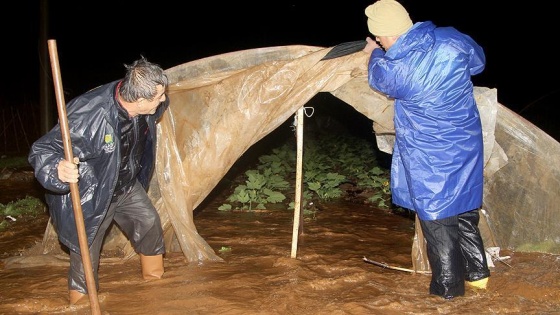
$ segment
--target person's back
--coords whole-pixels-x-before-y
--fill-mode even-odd
[[[380,0],[365,9],[369,29],[384,49],[368,37],[365,51],[371,54],[368,66],[368,81],[371,87],[395,99],[395,143],[392,156],[391,177],[391,190],[393,203],[416,212],[427,241],[428,256],[433,274],[429,292],[447,298],[464,295],[464,281],[487,280],[489,273],[481,237],[477,227],[479,218],[478,209],[482,205],[483,189],[483,150],[482,127],[473,92],[471,77],[484,69],[485,56],[482,48],[468,36],[450,27],[438,28],[430,21],[413,24],[407,12],[396,0]]]
[[[412,26],[405,35],[400,37],[384,56],[388,60],[370,71],[376,75],[371,85],[395,99],[396,150],[408,151],[411,159],[422,160],[426,158],[414,154],[430,156],[428,171],[425,163],[410,163],[406,166],[410,172],[414,172],[416,180],[409,182],[403,178],[393,186],[393,197],[396,204],[409,209],[416,209],[421,219],[436,219],[459,214],[463,210],[456,207],[457,203],[469,209],[480,207],[482,200],[482,135],[481,124],[473,93],[473,87],[470,77],[471,69],[478,74],[484,67],[484,53],[478,45],[474,46],[463,35],[451,28],[438,28],[430,22],[420,22]],[[463,174],[462,170],[467,160],[472,160],[475,168],[474,176],[469,176],[460,187],[456,183]],[[415,199],[410,198],[411,191],[414,191]],[[441,178],[451,178],[442,182]],[[475,152],[475,158],[469,152]],[[392,177],[396,181],[400,178]]]

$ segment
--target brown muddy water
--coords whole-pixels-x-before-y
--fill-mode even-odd
[[[411,267],[411,251],[414,223],[412,219],[351,201],[336,202],[319,205],[315,216],[305,215],[299,239],[296,258],[291,258],[293,212],[284,210],[249,212],[223,212],[216,209],[224,200],[219,198],[206,204],[195,214],[195,223],[199,233],[224,260],[220,262],[187,263],[181,253],[168,253],[164,260],[166,272],[161,280],[146,281],[141,278],[139,259],[124,261],[113,258],[102,258],[99,273],[100,290],[97,297],[103,314],[361,314],[560,314],[560,259],[558,255],[514,252],[502,249],[499,256],[510,256],[506,264],[495,261],[487,291],[477,291],[467,287],[466,295],[449,301],[428,294],[429,276],[382,267],[365,262],[363,258],[407,269]],[[7,231],[0,233],[0,314],[92,314],[87,298],[81,305],[68,306],[66,277],[68,256],[35,255],[36,245],[41,242],[48,218],[46,215],[17,222]],[[3,180],[0,188],[1,194],[7,186],[14,187]]]

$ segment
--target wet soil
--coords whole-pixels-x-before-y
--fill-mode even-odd
[[[487,291],[467,288],[466,295],[448,301],[428,294],[429,275],[381,267],[365,262],[364,258],[405,269],[411,268],[411,251],[414,223],[411,218],[380,210],[356,200],[346,200],[317,205],[316,215],[305,217],[298,242],[296,258],[291,258],[293,212],[285,210],[273,210],[254,212],[226,212],[216,210],[224,201],[217,196],[196,213],[195,222],[199,233],[224,261],[218,262],[187,263],[181,253],[168,253],[164,260],[166,272],[161,280],[148,281],[141,279],[139,262],[136,257],[126,261],[102,257],[99,273],[100,290],[97,296],[102,314],[436,314],[560,314],[560,259],[559,255],[514,252],[503,248],[499,256],[510,256],[506,264],[495,261]],[[92,314],[88,299],[74,306],[68,306],[66,279],[68,256],[40,255],[37,250],[47,225],[48,215],[33,218],[21,218],[0,234],[0,314]],[[20,190],[34,194],[34,179],[11,181],[12,175],[1,180],[0,191],[2,198],[18,195]]]
[[[40,243],[49,219],[48,213],[46,207],[36,216],[22,216],[14,217],[8,220],[9,226],[4,230],[0,232],[0,258],[4,258],[23,253],[27,249],[36,243]],[[16,201],[31,196],[44,200],[44,190],[34,178],[32,167],[23,167],[21,168],[8,168],[0,169],[0,204],[6,205],[13,201]]]

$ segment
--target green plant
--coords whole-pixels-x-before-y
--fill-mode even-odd
[[[27,196],[26,198],[11,202],[5,205],[0,203],[0,216],[1,214],[3,219],[0,223],[0,231],[1,231],[9,227],[10,223],[24,216],[30,216],[35,217],[40,214],[44,213],[45,207],[43,203],[40,199],[33,197]]]
[[[293,169],[295,165],[295,156],[287,143],[277,148],[272,148],[272,154],[260,156],[258,159],[260,163],[257,167],[258,170],[265,171],[265,170],[269,172],[269,174],[273,174],[284,177],[288,175]]]
[[[343,193],[339,187],[344,181],[346,177],[337,173],[321,173],[313,170],[305,172],[305,179],[306,187],[310,190],[317,194],[318,198],[323,200],[327,200],[341,197]]]
[[[342,197],[345,193],[341,188],[342,183],[349,183],[359,190],[366,190],[374,192],[367,200],[381,208],[389,208],[391,204],[385,201],[390,201],[389,172],[379,167],[370,143],[354,137],[337,134],[307,141],[304,146],[303,167],[302,208],[306,214],[313,213],[309,206],[317,200],[323,201]],[[246,172],[245,184],[238,185],[228,199],[229,203],[221,205],[218,210],[232,210],[237,203],[237,209],[265,209],[266,203],[277,203],[283,201],[285,197],[281,191],[292,189],[295,183],[296,160],[293,146],[285,144],[277,148],[273,148],[271,154],[261,156],[255,170],[250,170]],[[288,209],[294,209],[294,200],[288,204]]]
[[[231,252],[232,248],[231,250],[231,247],[227,246],[222,246],[219,250],[220,253],[229,252]]]
[[[358,180],[357,185],[360,187],[372,189],[378,191],[367,200],[373,203],[377,203],[378,207],[387,209],[388,205],[385,201],[390,195],[390,185],[387,172],[376,165],[375,167],[360,173],[356,175]]]
[[[274,170],[270,168],[265,168],[261,174],[258,170],[249,170],[245,172],[247,179],[244,185],[240,185],[235,188],[234,192],[227,200],[233,203],[240,203],[241,205],[239,209],[249,210],[258,209],[266,209],[265,205],[268,203],[277,203],[282,201],[287,197],[279,191],[289,189],[289,183],[280,176],[274,173]],[[232,206],[222,205],[218,210],[230,210]]]
[[[6,156],[2,156],[0,159],[0,169],[7,168],[16,168],[29,166],[29,164],[27,160],[27,156],[12,156],[10,157]]]

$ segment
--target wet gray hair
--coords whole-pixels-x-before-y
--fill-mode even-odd
[[[157,85],[162,85],[166,89],[169,83],[168,78],[163,69],[159,65],[149,62],[143,55],[141,58],[128,65],[124,65],[127,70],[119,91],[120,96],[127,102],[134,102],[141,98],[142,98],[152,101],[157,95]]]

